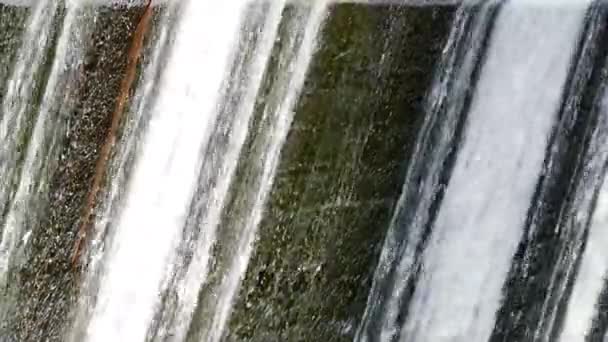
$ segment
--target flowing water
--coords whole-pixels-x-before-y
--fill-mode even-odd
[[[501,7],[492,29],[484,59],[468,111],[462,141],[456,153],[453,169],[437,209],[436,217],[429,223],[428,215],[429,207],[420,202],[422,192],[400,202],[390,235],[385,243],[384,252],[400,254],[384,255],[374,281],[384,293],[372,291],[365,314],[377,311],[373,320],[366,316],[358,334],[359,339],[383,341],[397,339],[407,341],[465,340],[482,341],[488,340],[494,328],[494,316],[501,303],[502,290],[511,262],[523,233],[528,209],[539,177],[552,126],[559,110],[562,93],[583,26],[587,3],[581,2],[576,6],[537,8],[524,1],[509,1]],[[429,201],[436,201],[438,180],[421,181],[428,194]],[[472,28],[484,30],[483,16],[491,16],[493,12],[487,10]],[[448,119],[442,123],[445,132],[454,132],[455,122]],[[446,164],[439,158],[439,163],[428,166],[426,170],[438,172]],[[456,54],[458,44],[472,44],[464,40],[450,47],[447,53]],[[430,97],[446,97],[449,102],[451,94],[435,92]],[[405,194],[416,184],[406,180]],[[398,316],[407,315],[403,327],[399,326]],[[431,145],[441,147],[451,143],[447,140]],[[452,91],[459,98],[457,82]],[[425,225],[430,225],[431,232],[424,233]],[[407,177],[415,177],[416,168]],[[399,265],[396,270],[386,264]],[[536,38],[542,34],[544,39],[540,41]]]
[[[408,341],[601,341],[608,338],[608,286],[606,162],[607,110],[607,6],[591,0],[548,1],[534,0],[449,1],[211,0],[152,1],[152,26],[146,30],[125,112],[116,137],[106,137],[123,73],[108,60],[129,51],[130,35],[142,17],[147,1],[0,1],[0,15],[16,5],[27,9],[24,29],[15,34],[14,51],[1,51],[0,60],[7,62],[0,112],[0,341],[276,341],[295,336],[304,341]],[[364,139],[350,139],[349,143],[361,145],[355,163],[325,175],[347,183],[354,176],[382,184],[386,169],[365,168],[362,160],[378,154],[400,167],[394,200],[362,182],[348,193],[347,206],[381,204],[392,209],[356,228],[312,216],[310,233],[336,237],[315,263],[296,257],[280,261],[269,259],[303,234],[304,201],[294,191],[284,198],[281,188],[290,174],[304,171],[305,190],[328,194],[314,204],[340,202],[341,190],[313,189],[324,167],[316,162],[332,149],[331,143],[296,149],[291,144],[307,144],[306,136],[347,136],[356,123],[370,124]],[[382,51],[365,51],[364,36],[349,42],[352,25],[402,31],[443,48],[422,57],[434,62],[430,84],[409,77],[416,44],[407,45],[392,31]],[[451,17],[451,29],[436,41],[427,40],[439,26],[408,18],[403,29],[378,16],[403,10],[432,12],[428,20]],[[298,125],[319,113],[340,116],[349,103],[364,103],[370,96],[376,105],[360,111],[370,117],[328,127],[324,117],[306,127]],[[102,144],[116,140],[91,209],[85,204]],[[93,212],[81,255],[73,264],[65,256],[88,209]],[[403,86],[405,106],[382,106],[389,85],[419,82],[415,93]],[[79,152],[75,131],[90,114],[103,118],[90,124],[92,148]],[[410,155],[391,155],[392,131],[413,136]],[[352,269],[337,269],[343,259],[357,261],[355,242],[369,246],[369,259]],[[344,307],[330,307],[336,294],[324,289],[343,289]],[[359,79],[353,72],[376,67],[375,79]],[[377,231],[377,241],[357,241],[361,231]],[[100,33],[106,24],[119,31],[115,38]],[[360,44],[358,61],[348,44]],[[297,160],[284,151],[311,154]],[[337,234],[324,235],[323,229],[345,229]],[[78,164],[82,173],[63,172]],[[378,116],[386,119],[380,126],[373,122]],[[406,61],[391,57],[396,50]],[[334,30],[345,34],[328,39]],[[291,267],[293,262],[314,266]],[[85,77],[98,78],[94,85]]]
[[[607,196],[605,183],[601,187],[596,199],[592,190],[603,179],[608,152],[605,147],[607,134],[605,100],[601,101],[600,117],[594,135],[593,147],[586,177],[591,186],[586,188],[585,195],[592,198],[580,199],[582,209],[576,214],[577,221],[588,222],[589,210],[585,206],[586,202],[597,201],[596,208],[588,225],[589,232],[579,271],[567,310],[564,325],[559,338],[560,341],[574,341],[603,340],[606,333],[606,321],[602,316],[601,304],[604,300],[606,288],[606,275],[608,271],[608,258],[604,247],[608,238],[605,231],[606,221]],[[582,226],[581,231],[586,230]]]
[[[144,340],[160,299],[157,294],[161,287],[165,272],[172,267],[171,262],[180,238],[180,229],[185,223],[188,207],[201,163],[199,156],[206,146],[217,116],[218,99],[238,32],[241,15],[245,12],[246,2],[235,2],[219,5],[202,2],[190,2],[182,11],[186,13],[180,21],[175,44],[162,79],[162,84],[140,154],[136,163],[133,178],[108,251],[109,255],[103,273],[97,303],[87,330],[86,341],[122,340],[127,341]],[[143,227],[151,232],[146,242],[142,245],[140,231]],[[176,182],[166,183],[163,179],[175,179]],[[159,187],[149,187],[156,183]],[[143,216],[147,217],[146,221],[141,220]]]
[[[204,298],[201,304],[210,319],[203,319],[199,340],[218,341],[222,338],[235,296],[251,255],[255,236],[275,175],[280,153],[293,118],[294,105],[299,96],[316,43],[319,31],[326,13],[326,1],[319,1],[301,10],[306,14],[297,17],[287,33],[288,39],[294,43],[286,49],[294,49],[285,74],[290,76],[277,90],[281,93],[268,95],[275,102],[264,109],[260,120],[259,145],[253,148],[258,151],[259,164],[248,174],[248,185],[243,194],[245,204],[239,216],[231,218],[235,221],[228,236],[217,240],[216,233],[220,212],[228,195],[228,182],[233,177],[238,159],[236,151],[224,155],[229,166],[223,166],[219,170],[226,170],[230,174],[219,176],[220,181],[210,193],[220,198],[210,200],[213,205],[204,205],[205,214],[197,223],[202,224],[203,230],[197,242],[192,259],[178,285],[178,298],[180,293],[191,293],[192,289],[200,288],[207,275],[211,257],[210,244],[214,243],[223,250],[222,256],[215,257],[225,259],[214,263],[225,263],[226,270],[215,270],[216,273],[223,272],[211,298]],[[278,2],[271,5],[265,26],[270,25],[269,37],[261,37],[262,48],[266,50],[266,57],[270,56],[270,43],[275,41],[280,17],[284,4]],[[196,293],[178,299],[177,322],[188,322],[193,312]],[[251,113],[247,116],[235,118],[237,125],[233,126],[231,136],[241,131],[237,149],[241,148],[246,136],[242,123],[251,119]],[[247,114],[253,110],[253,96],[245,103]],[[256,91],[262,81],[260,77],[255,77]],[[261,63],[266,64],[269,60],[265,60]]]
[[[567,11],[558,9],[554,12],[550,9],[537,12],[525,8],[525,2],[510,1],[501,9],[469,112],[464,140],[457,156],[453,172],[422,260],[422,269],[416,290],[412,299],[411,310],[417,316],[409,319],[402,334],[402,340],[431,341],[450,336],[453,340],[486,341],[494,328],[493,317],[500,304],[502,287],[523,231],[528,207],[535,190],[552,126],[559,108],[561,95],[568,73],[571,58],[581,31],[586,8],[583,4]],[[529,49],[537,45],[540,50],[548,53],[529,55]],[[542,43],[536,40],[537,34],[545,34]],[[511,142],[507,145],[502,143],[506,138]],[[534,97],[528,94],[537,89]],[[563,49],[567,53],[555,53]],[[460,317],[456,321],[449,317]]]
[[[280,2],[252,6],[247,0],[224,5],[192,2],[180,9],[183,14],[175,32],[176,38],[164,71],[143,143],[135,164],[131,183],[111,236],[99,282],[95,303],[86,331],[86,340],[143,340],[148,334],[179,341],[185,339],[197,302],[198,293],[205,282],[212,256],[210,249],[214,245],[217,226],[253,113],[255,101],[274,42],[284,5]],[[303,32],[303,40],[293,48],[300,49],[290,68],[292,74],[280,104],[266,113],[271,129],[262,135],[269,138],[263,145],[262,168],[258,186],[253,188],[255,198],[250,215],[255,218],[238,229],[238,249],[244,254],[232,255],[225,282],[220,285],[213,322],[204,334],[206,340],[215,341],[220,339],[230,311],[231,302],[247,264],[255,231],[271,184],[279,153],[290,122],[293,104],[297,99],[313,51],[317,33],[325,13],[324,6],[315,4],[301,23],[293,28]],[[183,241],[181,232],[187,221],[189,204],[194,197],[195,181],[200,189],[194,205],[204,215],[189,228],[197,231],[197,236]],[[241,29],[244,15],[257,15],[264,21],[259,37],[253,30]],[[181,244],[188,246],[193,254],[184,269],[178,251]],[[140,227],[150,230],[145,249],[126,247],[141,244]],[[245,50],[251,56],[244,56],[234,49],[240,35],[245,35]],[[175,293],[175,303],[163,303],[157,293]],[[148,184],[161,184],[164,179],[179,179],[181,183],[171,182],[166,187],[152,188]],[[155,322],[155,314],[161,304],[163,311],[168,310],[173,314],[160,313],[161,322]],[[223,103],[228,96],[239,96],[233,102]],[[211,34],[222,26],[223,35]],[[159,332],[152,331],[157,323],[163,327]],[[235,78],[230,83],[229,72],[231,68]],[[141,222],[142,215],[148,216],[149,221]],[[236,63],[235,70],[229,63]]]
[[[58,156],[57,148],[61,141],[66,120],[65,114],[73,104],[71,100],[83,55],[83,47],[87,31],[82,24],[83,16],[78,17],[79,7],[71,4],[65,8],[60,4],[55,3],[39,2],[32,10],[31,17],[16,59],[3,102],[0,129],[2,133],[1,194],[2,212],[0,250],[0,284],[4,287],[12,280],[9,273],[12,267],[18,266],[23,260],[26,246],[35,223],[44,206],[44,194],[47,190],[49,178],[57,164]],[[52,60],[48,60],[48,45],[54,40],[56,45]],[[62,18],[61,29],[55,33],[54,21],[58,18]],[[37,83],[42,73],[48,73],[45,83]],[[32,64],[40,69],[32,69]]]
[[[486,32],[496,4],[490,3],[482,5],[480,13],[476,14],[463,6],[456,15],[451,34],[444,50],[440,68],[429,97],[427,108],[428,114],[414,153],[414,161],[408,173],[383,249],[379,265],[374,276],[374,281],[363,319],[358,331],[356,340],[390,340],[396,337],[400,329],[398,321],[398,317],[407,298],[407,289],[414,277],[416,272],[419,245],[422,243],[431,213],[431,207],[437,196],[437,189],[442,181],[442,170],[456,143],[459,123],[466,100],[466,93],[482,48],[483,36]],[[468,29],[472,32],[471,37],[467,36]],[[402,229],[404,224],[409,225],[408,229]],[[415,201],[414,205],[406,204]]]

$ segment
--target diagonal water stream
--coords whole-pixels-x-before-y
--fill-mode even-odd
[[[459,122],[463,120],[463,112],[466,108],[467,94],[473,80],[476,67],[484,50],[484,38],[491,24],[497,4],[491,1],[482,5],[471,2],[461,6],[455,15],[453,27],[442,55],[431,91],[428,96],[426,109],[427,115],[416,145],[412,165],[409,170],[385,240],[380,260],[375,272],[374,278],[364,314],[354,341],[390,341],[398,337],[400,329],[399,317],[403,315],[402,311],[408,300],[408,289],[415,280],[417,271],[420,246],[424,244],[426,227],[431,219],[433,205],[438,199],[438,193],[442,186],[442,175],[452,151],[456,148]],[[474,9],[480,5],[478,13]]]
[[[84,55],[84,50],[88,28],[85,16],[78,16],[80,5],[76,0],[62,3],[40,1],[34,11],[30,28],[22,48],[27,57],[15,67],[14,80],[9,83],[11,89],[3,105],[3,115],[0,132],[6,144],[2,144],[2,154],[12,161],[2,164],[2,182],[10,181],[11,175],[7,170],[21,170],[20,178],[14,184],[15,188],[14,193],[0,201],[8,205],[2,227],[2,238],[0,242],[0,283],[4,281],[9,268],[16,266],[17,258],[27,243],[28,237],[43,206],[49,178],[58,162],[57,151],[66,119],[65,115],[73,104],[72,93]],[[65,6],[62,23],[56,43],[53,61],[37,108],[30,107],[31,102],[37,102],[28,92],[33,85],[34,80],[24,74],[29,74],[30,63],[43,63],[42,54],[46,54],[53,25],[53,17]],[[18,149],[28,118],[27,110],[35,110],[32,132],[26,147],[21,167],[16,167],[15,153]],[[39,51],[31,56],[30,49]],[[40,43],[40,48],[33,46]],[[6,190],[6,186],[0,188]]]
[[[200,151],[205,149],[217,117],[220,95],[231,58],[241,19],[248,1],[213,2],[192,0],[184,4],[173,48],[159,85],[159,93],[137,161],[127,195],[108,249],[97,300],[87,331],[86,341],[144,341],[152,323],[155,311],[160,302],[160,292],[166,272],[170,271],[181,236],[180,232],[186,220],[188,204],[192,197],[201,163]]]
[[[259,161],[248,174],[244,194],[246,204],[234,219],[233,234],[237,238],[233,241],[221,241],[225,248],[232,251],[228,256],[228,267],[217,289],[217,299],[212,301],[213,313],[209,327],[202,337],[202,341],[219,342],[224,336],[232,305],[247,267],[253,251],[255,238],[274,180],[282,148],[293,120],[294,111],[319,39],[319,35],[327,14],[328,0],[317,0],[307,6],[307,15],[302,17],[301,23],[294,25],[295,29],[287,34],[292,35],[301,34],[301,40],[294,56],[284,73],[290,78],[284,87],[277,88],[278,94],[272,93],[267,96],[277,100],[276,104],[267,106],[264,110],[261,121],[262,128],[258,134],[259,140],[255,141],[253,149],[258,151],[254,158]]]
[[[589,2],[585,1],[545,8],[533,6],[523,0],[512,0],[505,4],[499,14],[469,113],[463,144],[456,158],[454,169],[423,257],[422,270],[410,307],[413,314],[407,322],[401,336],[402,341],[435,341],[445,339],[453,341],[487,341],[493,331],[495,315],[500,305],[502,289],[514,254],[522,234],[527,212],[542,166],[551,130],[557,113],[572,58],[583,25],[583,21]]]
[[[111,239],[117,218],[124,203],[125,194],[128,182],[133,172],[133,165],[137,154],[140,150],[146,126],[150,117],[150,110],[153,106],[155,97],[159,91],[158,82],[161,70],[164,64],[170,43],[171,33],[178,6],[168,5],[163,11],[156,23],[157,30],[153,33],[150,46],[147,47],[143,57],[145,64],[140,83],[131,100],[131,105],[125,119],[120,137],[110,163],[106,181],[105,191],[101,193],[99,206],[94,215],[95,219],[91,230],[93,235],[89,244],[85,249],[87,267],[80,284],[80,289],[77,306],[74,310],[74,316],[71,328],[67,331],[66,338],[70,341],[81,341],[85,330],[95,306],[104,264],[107,258],[106,247],[106,241]]]

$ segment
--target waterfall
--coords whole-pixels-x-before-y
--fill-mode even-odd
[[[576,196],[572,201],[573,205],[573,214],[565,216],[568,223],[576,229],[576,238],[571,240],[575,247],[568,251],[568,258],[572,260],[578,260],[580,265],[577,273],[572,276],[572,293],[564,314],[563,326],[559,335],[559,341],[586,341],[605,340],[608,336],[608,322],[602,308],[606,301],[607,291],[608,257],[603,246],[607,243],[608,238],[606,234],[608,190],[606,186],[605,175],[608,158],[608,151],[605,147],[608,135],[607,116],[608,101],[606,84],[603,82],[596,94],[593,110],[598,116],[597,120],[591,128],[591,137],[581,172],[581,181],[577,187]],[[601,57],[601,70],[606,70],[605,56]],[[571,260],[569,264],[576,264]],[[604,18],[601,14],[598,18]]]
[[[463,145],[458,153],[456,163],[429,242],[424,255],[422,270],[410,309],[415,315],[406,324],[402,339],[428,341],[448,336],[461,340],[486,341],[494,328],[494,316],[500,304],[501,290],[523,229],[527,211],[540,173],[549,135],[568,73],[572,52],[557,53],[566,47],[566,51],[575,51],[586,8],[582,2],[578,7],[544,9],[538,12],[526,6],[525,1],[512,1],[505,4],[498,17],[490,45],[471,106]],[[542,44],[534,55],[528,52],[538,44]],[[536,40],[537,34],[544,34],[545,39],[540,42]],[[469,299],[479,293],[485,294],[476,300]],[[449,317],[460,317],[456,321]]]
[[[18,151],[28,147],[26,141],[28,117],[31,104],[35,99],[35,93],[31,90],[35,88],[35,73],[31,73],[31,65],[43,65],[46,58],[46,48],[52,39],[53,19],[58,5],[41,2],[34,10],[27,25],[27,31],[24,35],[22,45],[17,54],[17,62],[7,83],[6,94],[2,102],[2,111],[0,119],[0,214],[2,226],[2,237],[0,244],[0,284],[4,283],[4,281],[11,256],[18,241],[24,235],[17,223],[12,223],[5,217],[19,208],[10,209],[11,202],[18,206],[22,204],[13,200],[18,187],[21,191],[18,200],[23,201],[31,181],[24,179],[23,186],[19,186],[19,180],[14,178],[18,170],[17,165],[18,161],[23,158]],[[27,165],[23,173],[24,178],[30,177],[32,165]],[[40,147],[41,141],[33,141],[31,150],[35,154],[35,149]],[[31,155],[30,164],[34,161]],[[42,134],[39,130],[38,135]]]
[[[411,285],[398,278],[399,285],[391,285],[384,328],[370,338],[381,341],[394,339],[399,329],[402,341],[434,341],[439,339],[487,341],[494,327],[494,317],[501,303],[501,292],[514,254],[522,235],[527,213],[541,169],[551,130],[581,30],[586,9],[585,2],[564,8],[557,5],[539,9],[522,1],[509,1],[502,6],[497,17],[468,111],[461,145],[456,153],[453,169],[427,240],[421,247],[417,239],[409,233],[400,262],[408,270],[405,274],[416,278]],[[402,328],[395,326],[399,305],[408,305],[408,315]],[[419,232],[416,223],[401,223],[399,228]],[[413,291],[410,303],[403,302],[402,291]],[[428,210],[418,204],[414,222]],[[384,249],[388,253],[396,253],[389,238]],[[418,261],[413,259],[417,248],[424,249]],[[371,296],[367,310],[379,304]],[[379,267],[380,277],[387,270]],[[541,34],[545,37],[541,42],[536,39]],[[413,203],[400,203],[411,208]]]
[[[608,5],[596,0],[231,0],[61,0],[0,0],[0,226],[0,341],[142,342],[305,341],[407,342],[608,341],[608,255],[606,251],[608,212],[608,111]],[[23,29],[3,21],[23,21]]]
[[[90,257],[92,261],[84,287],[92,291],[81,305],[93,304],[87,323],[76,322],[75,330],[86,323],[86,340],[144,340],[146,336],[181,341],[189,331],[201,286],[206,283],[216,232],[254,112],[254,106],[276,37],[284,6],[281,2],[250,4],[247,0],[228,4],[214,4],[191,1],[182,8],[171,51],[158,87],[158,93],[134,166],[122,208],[116,213],[117,219],[100,216],[99,226],[110,224],[106,243],[100,235],[95,240],[108,247],[97,247]],[[217,342],[222,336],[239,283],[246,269],[256,231],[273,179],[280,151],[290,125],[294,105],[298,98],[314,48],[317,35],[325,13],[325,1],[320,1],[312,6],[305,6],[310,12],[292,34],[302,35],[297,54],[288,69],[289,81],[277,96],[277,108],[266,108],[262,121],[270,127],[262,133],[261,172],[247,195],[253,199],[247,214],[253,218],[239,222],[236,245],[240,253],[230,256],[226,277],[218,289],[219,294],[211,325],[203,338]],[[258,16],[263,21],[260,32],[248,28],[247,19]],[[185,256],[180,252],[185,245],[194,254]],[[235,49],[239,40],[244,41],[243,53]],[[193,199],[193,214],[188,213],[189,203]],[[113,210],[105,209],[105,215],[112,215]],[[150,231],[142,236],[141,227]],[[186,224],[185,235],[179,234]],[[73,340],[80,333],[72,332]],[[146,245],[140,243],[145,235]],[[159,295],[167,292],[168,298]],[[135,134],[128,139],[138,139]]]
[[[301,38],[295,54],[286,68],[285,74],[290,76],[289,80],[276,90],[280,92],[267,95],[277,101],[274,106],[268,105],[262,114],[261,125],[267,126],[261,131],[259,146],[255,146],[259,154],[253,154],[254,158],[259,158],[261,164],[253,166],[255,170],[248,174],[249,179],[243,195],[248,203],[235,219],[230,239],[221,239],[222,248],[230,251],[226,257],[228,266],[216,291],[217,295],[216,303],[205,302],[205,311],[211,310],[213,319],[202,335],[202,340],[217,342],[223,337],[226,325],[237,290],[247,268],[252,251],[257,228],[261,220],[267,199],[270,193],[282,148],[293,119],[294,106],[299,97],[316,44],[318,35],[326,14],[327,1],[321,0],[304,7],[307,14],[300,18],[288,33],[291,37],[300,33]],[[196,268],[189,268],[186,274],[186,279],[192,274],[196,275],[200,273]],[[192,284],[185,287],[192,288]]]
[[[171,339],[177,341],[184,339],[198,303],[198,299],[202,284],[208,279],[209,269],[213,256],[211,249],[216,242],[217,230],[243,145],[248,134],[254,112],[255,103],[276,37],[284,6],[282,0],[271,4],[253,5],[247,10],[248,18],[242,27],[244,48],[239,49],[246,52],[238,55],[232,75],[233,79],[231,83],[232,89],[223,100],[222,117],[216,124],[217,134],[212,144],[206,153],[198,184],[198,194],[194,202],[187,225],[188,235],[185,242],[194,255],[179,270],[179,276],[172,285],[178,294],[176,302],[169,305],[174,316],[170,319],[175,322],[176,327],[164,329],[172,331]],[[251,53],[253,57],[247,58],[247,53]],[[199,213],[203,217],[194,219]],[[262,25],[257,31],[255,25]]]
[[[159,97],[156,102],[142,149],[139,153],[125,203],[117,223],[102,276],[96,307],[93,312],[86,336],[86,341],[144,341],[156,307],[159,303],[158,293],[166,270],[178,244],[180,228],[185,223],[187,207],[195,184],[197,170],[200,166],[200,152],[206,144],[217,114],[217,102],[239,27],[240,18],[247,3],[239,1],[225,4],[191,1],[182,10],[183,14],[177,32],[175,44],[160,84]],[[146,229],[146,243],[142,243],[142,229]]]
[[[83,58],[83,48],[87,30],[82,24],[83,16],[77,16],[79,9],[78,4],[67,3],[64,14],[60,14],[63,4],[59,3],[39,2],[33,10],[12,74],[9,79],[7,93],[2,105],[2,116],[0,124],[1,139],[0,190],[0,209],[6,212],[2,222],[2,238],[0,242],[0,283],[3,287],[11,267],[16,267],[20,262],[33,227],[44,206],[44,195],[58,158],[57,148],[60,143],[66,120],[64,113],[74,104],[71,97],[75,89],[79,68]],[[35,84],[44,70],[32,71],[32,65],[44,68],[47,63],[48,46],[54,38],[54,21],[58,16],[64,19],[58,34],[54,55],[45,84]],[[13,173],[18,170],[22,173],[19,176]]]
[[[134,161],[141,146],[146,125],[150,118],[150,110],[154,103],[154,98],[158,93],[159,88],[157,84],[172,34],[178,6],[169,6],[163,13],[157,24],[158,28],[154,34],[154,44],[148,47],[145,53],[147,60],[144,72],[131,102],[119,141],[108,171],[109,175],[105,185],[106,190],[99,195],[99,204],[93,224],[93,235],[89,244],[86,258],[88,262],[86,272],[80,284],[81,288],[74,321],[67,335],[70,341],[79,341],[83,339],[83,334],[96,304],[97,293],[104,264],[108,257],[106,250],[106,242],[113,233],[111,226],[115,223],[124,199],[128,182],[132,175]]]
[[[355,340],[391,340],[399,331],[397,320],[404,302],[409,283],[415,278],[419,246],[423,241],[432,206],[437,196],[437,190],[440,186],[443,168],[449,155],[455,146],[461,113],[466,101],[466,92],[468,88],[483,45],[483,36],[486,32],[497,4],[489,2],[481,6],[480,14],[474,15],[468,6],[462,6],[458,11],[454,20],[453,28],[443,53],[443,58],[438,67],[439,71],[430,93],[427,105],[427,116],[414,153],[414,160],[407,176],[382,252],[381,258],[377,267],[366,309]],[[402,224],[408,224],[410,228],[406,230],[402,229]],[[471,36],[467,36],[467,32],[472,32]]]
[[[417,246],[422,241],[429,210],[436,196],[436,189],[439,185],[442,166],[454,143],[464,92],[468,86],[480,47],[471,45],[480,42],[479,35],[484,34],[490,14],[488,8],[484,8],[484,14],[478,20],[462,6],[454,19],[454,27],[444,51],[444,56],[439,68],[439,74],[429,96],[430,102],[427,110],[431,113],[427,116],[421,137],[416,147],[415,160],[408,175],[398,203],[396,213],[392,220],[375,276],[367,307],[356,340],[374,339],[374,335],[381,340],[392,339],[398,330],[397,319],[408,283],[414,275],[413,267],[415,263]],[[410,196],[419,197],[415,216],[410,219],[411,209],[404,207]],[[403,220],[414,220],[405,237],[400,227]],[[476,21],[473,31],[474,38],[469,41],[465,35],[472,21]],[[469,56],[462,58],[459,49],[471,46]],[[443,102],[448,102],[446,113],[441,113]],[[454,85],[452,89],[447,89],[452,81]],[[381,329],[372,327],[381,323]],[[437,134],[437,140],[433,140],[433,133]],[[430,160],[425,160],[427,155],[432,156]],[[436,149],[429,152],[427,148]],[[432,131],[441,130],[438,134]],[[440,118],[440,113],[446,116]]]
[[[579,192],[580,196],[576,200],[579,205],[573,219],[576,223],[580,223],[577,227],[582,235],[587,229],[584,225],[589,225],[589,231],[581,263],[565,316],[565,321],[559,337],[559,341],[572,341],[605,340],[604,336],[608,331],[605,318],[601,319],[603,313],[600,306],[606,295],[606,275],[608,271],[608,256],[604,247],[608,240],[606,229],[608,215],[606,211],[608,207],[608,191],[605,180],[597,195],[593,190],[604,177],[605,168],[608,157],[608,152],[605,147],[608,131],[606,111],[606,99],[605,94],[600,103],[600,117],[594,131],[588,161],[585,167],[584,191]],[[590,209],[595,203],[595,209],[589,221]]]
[[[30,65],[40,65],[44,64],[46,57],[45,51],[52,38],[52,25],[57,6],[41,3],[34,10],[27,24],[27,30],[24,34],[22,44],[17,54],[17,62],[7,82],[7,88],[2,103],[2,115],[0,119],[0,139],[2,139],[1,158],[2,181],[0,206],[0,213],[4,216],[5,208],[10,201],[13,185],[12,174],[16,172],[16,165],[19,157],[16,145],[24,145],[22,135],[26,135],[25,128],[27,116],[26,112],[34,95],[32,91],[35,81],[35,73],[31,72]]]

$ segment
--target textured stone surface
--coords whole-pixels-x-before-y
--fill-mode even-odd
[[[443,46],[453,8],[344,5],[333,6],[299,104],[292,129],[285,145],[267,213],[261,224],[254,254],[233,313],[227,341],[350,341],[364,308],[375,264],[394,204],[399,195],[409,154],[424,113],[423,104],[437,58]]]

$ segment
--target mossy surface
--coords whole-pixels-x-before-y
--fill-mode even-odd
[[[229,325],[228,341],[351,341],[365,305],[374,268],[395,202],[399,195],[413,144],[424,115],[424,99],[440,52],[446,39],[453,8],[344,5],[333,5],[296,111],[295,119],[283,150],[280,165],[265,216],[259,229],[255,250]]]

